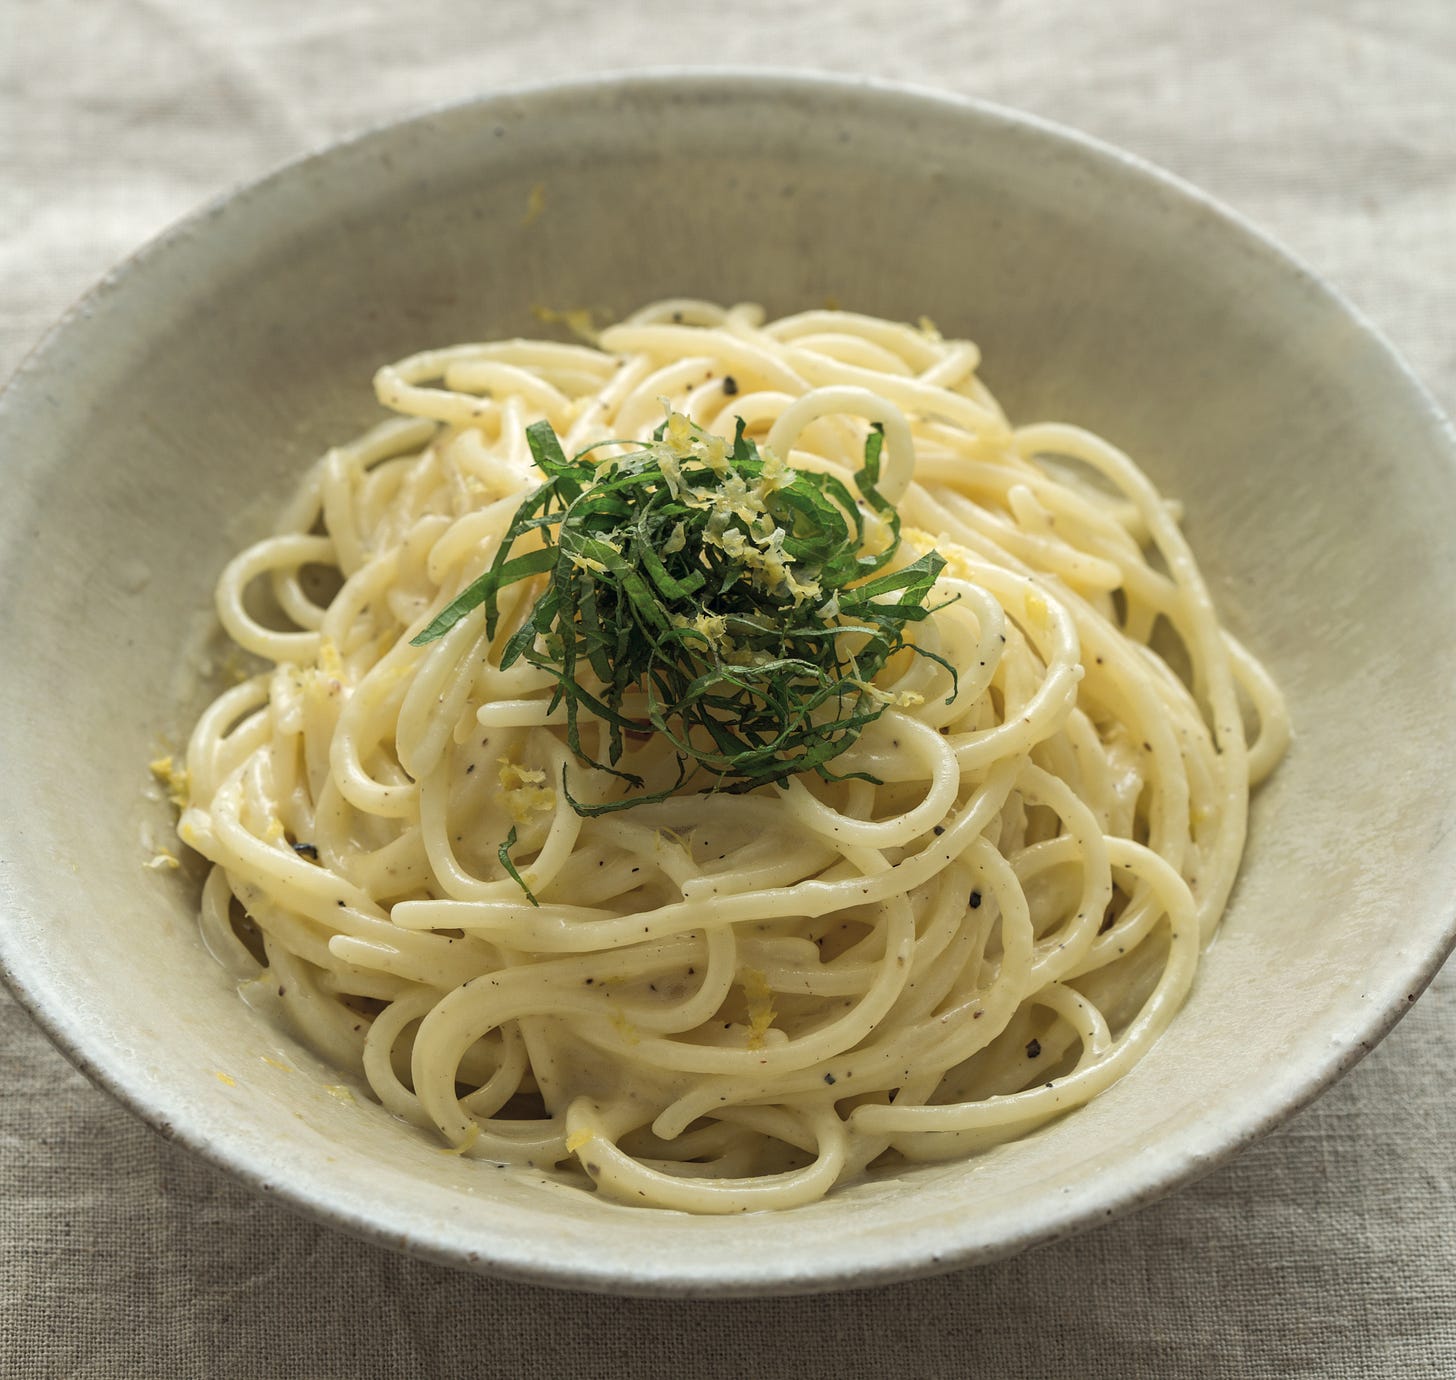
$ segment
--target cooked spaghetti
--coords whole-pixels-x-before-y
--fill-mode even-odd
[[[671,300],[648,307],[584,345],[517,340],[429,351],[378,373],[378,398],[402,416],[327,454],[308,474],[276,531],[226,567],[216,601],[225,632],[270,667],[224,692],[198,721],[188,747],[180,837],[212,863],[201,905],[204,940],[258,1001],[397,1116],[469,1157],[559,1169],[614,1200],[703,1213],[801,1205],[868,1171],[967,1154],[1025,1133],[1105,1090],[1146,1054],[1182,1002],[1232,887],[1243,847],[1249,790],[1281,756],[1288,734],[1278,690],[1220,623],[1170,504],[1113,445],[1066,424],[1012,427],[979,378],[976,346],[918,327],[826,310],[766,322],[760,309]],[[600,484],[598,509],[615,514],[625,475],[653,513],[697,515],[697,548],[675,526],[640,549],[568,540],[569,507]],[[816,476],[866,573],[830,585],[802,509],[782,495],[795,476]],[[575,467],[550,522],[538,460],[548,453]],[[798,621],[792,653],[770,618],[727,607],[737,590]],[[657,659],[620,670],[637,636]],[[757,726],[766,705],[790,727]]]

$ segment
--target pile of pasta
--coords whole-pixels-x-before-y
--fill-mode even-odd
[[[970,1154],[1027,1132],[1104,1091],[1146,1054],[1182,1003],[1236,877],[1251,787],[1276,764],[1288,735],[1279,693],[1259,665],[1222,627],[1170,503],[1109,443],[1067,424],[1013,427],[977,375],[977,347],[919,327],[826,309],[768,321],[758,307],[657,302],[582,344],[519,340],[428,351],[380,371],[375,390],[397,417],[325,456],[308,473],[273,534],[228,564],[216,600],[225,632],[265,667],[220,695],[191,733],[180,837],[213,864],[202,892],[202,935],[247,994],[399,1118],[467,1156],[567,1174],[615,1201],[707,1213],[797,1206],[865,1173]],[[913,642],[932,655],[896,656],[877,682],[886,709],[822,775],[734,794],[697,778],[671,798],[596,816],[573,809],[632,789],[571,752],[550,676],[523,659],[502,670],[500,648],[532,597],[529,583],[505,590],[494,638],[478,610],[425,646],[411,640],[488,566],[524,494],[539,482],[524,432],[544,418],[569,456],[595,444],[604,461],[658,430],[672,412],[712,435],[745,434],[792,467],[855,475],[872,423],[885,435],[881,493],[899,508],[905,561],[935,549],[946,561]],[[647,733],[629,740],[623,769],[659,779],[666,743]],[[579,730],[601,760],[604,726],[584,714]]]

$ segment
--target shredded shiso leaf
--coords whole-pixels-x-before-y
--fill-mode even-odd
[[[544,482],[523,499],[489,566],[413,640],[428,644],[483,603],[488,637],[497,636],[500,591],[520,581],[536,580],[541,592],[499,652],[502,669],[523,658],[555,679],[551,708],[565,705],[567,744],[580,761],[625,780],[633,789],[620,798],[591,805],[566,796],[579,815],[596,815],[664,799],[705,774],[707,790],[746,791],[808,771],[839,781],[831,765],[888,706],[892,697],[874,685],[875,678],[902,649],[933,658],[952,671],[939,656],[906,640],[907,629],[933,611],[925,602],[945,562],[934,550],[899,566],[900,516],[877,489],[883,436],[877,427],[868,434],[854,494],[835,474],[791,468],[747,438],[740,418],[732,444],[671,413],[650,442],[602,442],[568,459],[548,422],[537,422],[525,434]],[[653,733],[665,736],[677,760],[677,781],[647,792],[641,777],[619,767],[627,740]],[[579,734],[583,710],[608,725],[605,762],[586,753]],[[593,453],[607,445],[631,445],[628,453],[598,459]]]

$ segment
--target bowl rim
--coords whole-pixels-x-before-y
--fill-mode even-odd
[[[743,1263],[723,1256],[688,1275],[647,1260],[621,1263],[606,1257],[547,1259],[537,1250],[497,1239],[477,1252],[417,1225],[402,1233],[346,1196],[280,1180],[230,1145],[227,1129],[190,1116],[186,1104],[153,1088],[113,1046],[93,1044],[83,1024],[47,1004],[42,986],[28,979],[23,951],[15,951],[10,925],[0,925],[0,977],[56,1047],[89,1079],[168,1140],[174,1140],[248,1186],[314,1221],[419,1258],[538,1285],[598,1292],[666,1297],[781,1295],[870,1286],[992,1262],[1118,1217],[1200,1177],[1299,1111],[1364,1057],[1398,1022],[1456,948],[1456,910],[1453,903],[1437,943],[1420,953],[1397,997],[1364,1003],[1320,1053],[1268,1083],[1257,1112],[1240,1118],[1184,1124],[1170,1143],[1160,1144],[1135,1178],[1098,1177],[1098,1192],[1069,1193],[994,1242],[942,1220],[933,1242],[922,1229],[880,1246],[875,1260],[848,1264],[826,1259],[807,1269],[773,1259]],[[280,162],[261,175],[229,186],[160,231],[112,266],[44,332],[0,388],[0,428],[32,375],[43,374],[54,345],[136,270],[243,204],[269,195],[308,167],[443,119],[488,119],[492,109],[610,98],[615,93],[658,98],[708,88],[722,94],[803,95],[811,100],[856,99],[962,119],[994,132],[1020,131],[1079,152],[1090,166],[1110,167],[1174,198],[1275,265],[1353,324],[1363,342],[1382,354],[1456,467],[1456,427],[1379,328],[1330,281],[1236,209],[1139,155],[1053,120],[998,103],[913,83],[789,68],[664,65],[587,77],[504,85],[470,98],[427,105],[402,118],[384,119]],[[0,861],[0,915],[29,909]]]

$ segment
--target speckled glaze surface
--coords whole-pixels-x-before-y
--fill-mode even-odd
[[[1357,1060],[1413,1001],[1456,939],[1456,733],[1449,710],[1456,669],[1456,438],[1394,355],[1323,283],[1197,192],[1113,150],[1006,111],[891,87],[721,73],[675,74],[509,93],[391,127],[298,163],[185,222],[119,268],[60,323],[0,397],[0,627],[6,712],[0,719],[0,954],[11,986],[74,1061],[156,1127],[281,1200],[340,1227],[439,1261],[561,1286],[658,1294],[798,1292],[872,1283],[992,1259],[1097,1223],[1187,1182],[1290,1113]],[[763,301],[773,313],[824,302],[936,323],[982,343],[986,377],[1016,420],[1062,418],[1093,427],[1133,453],[1166,492],[1177,495],[1227,622],[1272,668],[1289,697],[1297,740],[1255,805],[1245,870],[1187,1007],[1144,1064],[1091,1107],[978,1161],[912,1170],[786,1213],[702,1220],[604,1205],[582,1191],[447,1155],[361,1098],[243,1004],[196,938],[192,881],[141,866],[170,830],[169,808],[147,795],[146,763],[200,702],[195,660],[216,575],[230,552],[261,530],[309,459],[377,416],[368,381],[377,364],[431,344],[540,331],[532,308],[592,306],[618,314],[649,298],[680,294]]]

